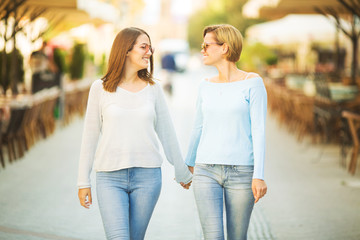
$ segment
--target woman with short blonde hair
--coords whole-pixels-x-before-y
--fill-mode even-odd
[[[227,24],[209,26],[204,29],[202,51],[204,64],[216,67],[218,71],[218,75],[202,81],[199,87],[196,116],[186,159],[186,163],[193,174],[193,182],[195,198],[204,236],[206,240],[224,239],[223,218],[223,205],[225,205],[227,228],[227,235],[229,240],[242,240],[247,239],[247,232],[251,214],[254,204],[266,194],[267,188],[264,178],[265,138],[265,126],[267,106],[267,94],[262,78],[257,74],[243,71],[237,68],[235,63],[239,60],[242,49],[242,34],[234,27]]]

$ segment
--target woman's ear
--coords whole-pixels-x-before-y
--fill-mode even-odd
[[[229,45],[228,47],[227,43],[223,43],[222,48],[222,52],[223,54],[227,54],[229,50]]]

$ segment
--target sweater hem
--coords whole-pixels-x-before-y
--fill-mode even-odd
[[[160,165],[150,165],[146,166],[142,165],[128,165],[130,166],[121,167],[117,167],[102,169],[96,168],[98,169],[94,169],[96,173],[97,172],[108,172],[121,170],[131,168],[158,168],[162,166]]]

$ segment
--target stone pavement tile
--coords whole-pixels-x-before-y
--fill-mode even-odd
[[[251,240],[274,240],[275,238],[271,230],[270,225],[268,221],[265,216],[264,212],[262,208],[261,202],[258,202],[254,207],[252,214],[248,231],[248,239]]]

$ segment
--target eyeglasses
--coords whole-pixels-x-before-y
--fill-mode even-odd
[[[204,50],[206,53],[207,48],[211,45],[214,44],[219,45],[223,45],[223,43],[213,42],[208,43],[204,42],[203,44],[202,42],[201,49]]]
[[[152,55],[153,53],[154,55],[155,50],[156,49],[151,46],[152,45],[147,44],[140,44],[140,48],[144,49],[146,53],[150,50]]]

